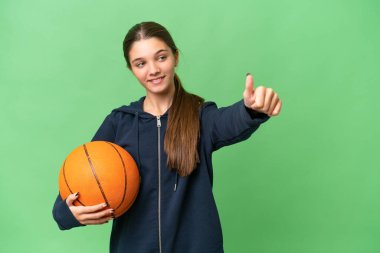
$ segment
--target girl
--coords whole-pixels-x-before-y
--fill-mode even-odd
[[[279,115],[282,104],[278,96],[272,89],[261,87],[254,89],[252,76],[247,74],[243,99],[228,107],[218,108],[214,102],[206,102],[200,97],[185,91],[178,76],[175,72],[179,59],[178,49],[168,31],[157,22],[144,22],[131,27],[123,42],[124,55],[129,69],[146,90],[146,95],[128,106],[123,106],[114,110],[107,116],[91,141],[101,140],[115,143],[126,149],[134,158],[137,163],[141,177],[141,183],[139,193],[132,207],[123,216],[113,219],[112,210],[101,204],[93,206],[76,206],[72,204],[78,197],[78,193],[70,195],[65,201],[58,195],[53,210],[53,215],[60,229],[64,230],[80,226],[105,223],[112,219],[113,223],[110,244],[110,252],[123,252],[142,253],[155,252],[206,253],[223,253],[223,244],[221,226],[212,190],[213,179],[212,152],[224,146],[233,144],[246,139],[264,122],[271,116]]]

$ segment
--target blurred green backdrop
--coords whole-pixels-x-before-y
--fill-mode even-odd
[[[380,55],[379,2],[368,0],[305,1],[301,0],[267,1],[176,1],[172,0],[150,1],[110,1],[2,0],[0,4],[0,49],[1,161],[0,193],[1,201],[0,252],[107,252],[111,225],[92,226],[60,232],[52,217],[51,210],[58,191],[58,172],[65,157],[75,147],[90,140],[107,114],[113,109],[144,96],[144,91],[126,67],[122,52],[122,40],[131,26],[142,21],[156,21],[167,27],[180,49],[179,75],[188,90],[224,106],[241,99],[247,71],[254,75],[256,84],[274,88],[283,100],[282,114],[266,123],[247,141],[222,149],[214,154],[214,191],[223,227],[225,251],[247,253],[321,253],[380,252],[379,118],[378,109]]]

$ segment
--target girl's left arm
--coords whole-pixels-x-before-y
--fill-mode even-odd
[[[271,117],[279,115],[282,105],[282,103],[277,94],[272,89],[263,87],[263,86],[254,89],[252,76],[249,73],[246,78],[246,83],[243,95],[243,99],[236,103],[230,106],[219,108],[212,102],[205,103],[202,112],[202,136],[211,142],[212,150],[216,150],[224,146],[230,145],[244,140],[248,139],[257,128]]]

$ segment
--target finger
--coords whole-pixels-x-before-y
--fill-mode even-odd
[[[280,99],[276,106],[274,110],[272,115],[274,116],[279,115],[280,112],[282,107],[282,102]]]
[[[277,94],[278,93],[274,93],[274,95],[272,99],[271,104],[268,110],[268,115],[272,116],[270,115],[272,115],[276,105],[277,105],[277,104],[279,100],[279,98]]]
[[[245,88],[243,94],[244,102],[245,106],[246,106],[250,108],[252,107],[254,100],[254,89],[253,82],[254,84],[253,77],[250,73],[247,73],[246,80]]]
[[[94,220],[103,219],[107,217],[113,217],[114,215],[114,210],[110,209],[108,209],[106,210],[94,213],[87,213],[81,214],[79,215],[79,219],[82,221]]]
[[[262,109],[263,111],[264,112],[268,114],[268,111],[270,107],[272,100],[272,99],[274,95],[273,89],[269,88],[266,88],[265,95],[264,105]]]
[[[99,225],[107,223],[109,220],[113,220],[115,218],[111,217],[107,217],[105,218],[93,220],[89,220],[82,222],[82,224],[87,225]]]
[[[249,73],[247,73],[246,80],[246,84],[245,88],[248,93],[248,94],[252,94],[254,91],[254,83],[253,76]]]
[[[251,73],[247,73],[246,77],[245,88],[243,94],[244,102],[247,107],[251,107],[252,103],[253,105],[252,94],[254,94],[253,87],[253,77],[249,74]]]
[[[79,192],[71,194],[67,197],[66,202],[68,206],[72,206],[74,201],[78,198],[79,194]]]
[[[261,110],[263,108],[264,104],[265,92],[265,88],[261,86],[260,86],[255,90],[254,97],[254,102],[252,108],[253,109],[257,109]]]
[[[98,212],[102,210],[106,207],[107,207],[107,204],[105,203],[101,203],[101,204],[90,206],[81,206],[80,212],[83,213],[91,213]]]

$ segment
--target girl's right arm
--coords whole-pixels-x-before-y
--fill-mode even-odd
[[[67,197],[64,201],[58,193],[52,212],[54,219],[58,225],[61,230],[67,230],[76,227],[88,225],[99,224],[104,224],[113,217],[113,209],[106,209],[103,203],[97,205],[91,206],[76,206],[72,203],[78,198],[78,195],[72,194]],[[115,137],[115,130],[113,124],[112,117],[112,112],[105,119],[98,130],[95,135],[92,139],[92,141],[101,140],[113,142]]]

